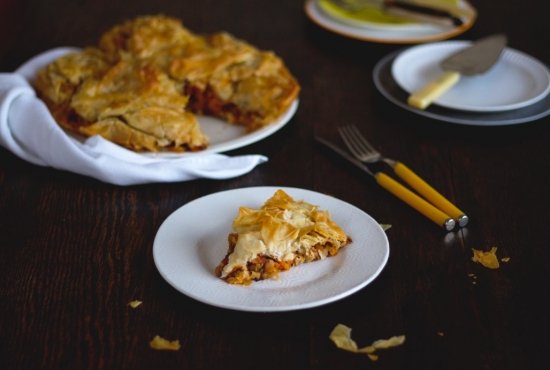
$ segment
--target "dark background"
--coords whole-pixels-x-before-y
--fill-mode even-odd
[[[0,368],[5,369],[451,369],[542,369],[548,367],[548,263],[549,259],[548,214],[550,117],[522,125],[499,127],[462,126],[431,120],[401,109],[384,99],[373,86],[372,69],[381,58],[405,45],[384,45],[347,39],[321,29],[306,18],[303,1],[142,1],[0,1],[0,67],[3,72],[12,71],[32,56],[56,46],[84,46],[96,43],[100,34],[117,23],[138,15],[161,13],[180,18],[188,28],[200,34],[224,30],[263,49],[273,50],[281,56],[302,85],[299,110],[289,124],[269,138],[227,154],[262,153],[270,160],[243,177],[223,181],[199,180],[181,183],[119,187],[71,173],[30,165],[2,148],[0,154]],[[346,299],[317,308],[285,313],[245,313],[207,306],[177,292],[162,279],[152,261],[152,243],[159,226],[171,213],[189,201],[218,191],[259,185],[300,187],[332,195],[363,209],[381,223],[394,225],[388,232],[391,252],[387,267],[373,283]],[[446,233],[376,185],[370,179],[316,145],[314,135],[337,139],[336,126],[355,122],[384,153],[402,160],[468,213],[472,222],[463,230]],[[475,0],[479,15],[475,26],[455,39],[475,39],[497,32],[506,32],[511,46],[546,63],[550,63],[550,29],[546,2],[510,0],[500,2]],[[327,337],[337,322],[349,325],[359,345],[400,334],[408,336],[405,345],[382,353],[378,362],[337,349]],[[489,270],[471,262],[471,248],[486,250],[498,246],[498,255],[512,258],[498,270]],[[180,340],[182,347],[178,352],[151,351],[147,343],[156,334]],[[145,302],[137,310],[129,309],[126,304],[135,298]]]

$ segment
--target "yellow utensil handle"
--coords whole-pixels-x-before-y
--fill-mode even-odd
[[[447,91],[459,81],[461,75],[457,72],[451,71],[446,71],[437,78],[409,96],[408,100],[408,104],[419,109],[424,109],[440,96]]]
[[[455,222],[451,217],[435,207],[387,175],[381,172],[377,172],[374,176],[378,184],[422,214],[440,226],[442,226],[448,230],[452,230],[455,226]]]
[[[441,194],[427,183],[404,164],[400,162],[396,162],[393,168],[396,174],[426,199],[438,208],[453,218],[458,220],[465,214]]]

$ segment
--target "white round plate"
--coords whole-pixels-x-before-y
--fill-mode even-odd
[[[477,12],[467,1],[463,1],[461,4],[467,14],[463,24],[459,26],[437,26],[429,24],[419,24],[415,27],[407,27],[403,28],[393,25],[377,25],[371,24],[370,27],[365,26],[361,27],[357,25],[345,22],[326,13],[319,5],[316,0],[307,0],[304,8],[307,15],[312,21],[321,27],[332,32],[351,38],[366,41],[389,44],[412,44],[433,41],[448,39],[464,32],[471,28],[477,17]]]
[[[478,126],[496,126],[522,124],[535,121],[550,115],[550,93],[538,102],[523,108],[513,110],[496,112],[475,112],[450,109],[433,104],[423,110],[411,107],[407,102],[409,94],[399,86],[392,76],[391,68],[394,60],[403,50],[399,50],[390,54],[383,58],[378,62],[373,70],[373,78],[375,86],[383,96],[396,105],[413,113],[436,120],[451,123]]]
[[[459,83],[433,102],[440,106],[453,109],[478,112],[497,112],[522,108],[537,102],[544,98],[550,92],[550,74],[545,65],[527,54],[510,48],[506,48],[497,62],[491,69],[483,74],[471,76],[461,76]],[[406,91],[410,93],[419,89],[443,72],[439,65],[442,60],[456,52],[472,44],[468,41],[447,41],[437,43],[415,46],[399,54],[392,65],[392,74],[396,82]]]
[[[243,126],[230,124],[220,119],[214,117],[204,116],[197,116],[201,128],[210,140],[210,144],[208,148],[199,152],[190,153],[149,153],[143,152],[138,154],[160,158],[178,158],[183,156],[219,153],[240,148],[251,144],[261,140],[271,135],[286,125],[295,114],[299,104],[298,98],[296,99],[285,113],[274,122],[267,126],[252,132],[247,132]],[[63,47],[46,51],[32,58],[17,69],[15,72],[23,76],[29,81],[33,81],[38,70],[62,56],[70,52],[74,52],[81,49],[70,47]],[[82,137],[78,137],[73,134],[68,134],[72,139],[82,141]]]
[[[375,279],[383,269],[389,257],[389,244],[385,233],[376,221],[366,213],[354,206],[333,197],[304,189],[280,187],[249,187],[215,193],[189,202],[170,215],[160,227],[154,241],[153,255],[156,266],[162,277],[176,290],[198,301],[214,306],[243,311],[271,312],[305,309],[333,302],[357,292]],[[259,207],[278,190],[282,189],[295,199],[309,202],[329,211],[333,219],[344,228],[353,241],[336,256],[294,267],[287,271],[280,273],[279,278],[255,282],[248,286],[232,285],[215,276],[214,271],[227,252],[227,235],[232,231],[232,223],[240,206]]]

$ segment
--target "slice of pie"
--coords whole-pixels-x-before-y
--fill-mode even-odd
[[[231,123],[242,125],[249,131],[269,125],[286,112],[299,93],[300,87],[281,59],[271,52],[260,50],[224,32],[204,36],[195,34],[184,28],[179,20],[163,16],[144,16],[116,25],[102,35],[98,45],[59,58],[38,72],[35,82],[35,87],[40,97],[45,101],[57,122],[66,129],[86,136],[99,135],[135,151],[198,151],[208,147],[208,139],[201,129],[195,114],[213,115]]]
[[[226,255],[215,270],[216,275],[231,284],[247,285],[257,280],[262,280],[277,277],[279,272],[287,270],[294,266],[336,255],[340,249],[350,243],[351,239],[331,218],[328,212],[304,201],[297,201],[282,190],[277,190],[274,195],[264,203],[260,209],[241,207],[237,216],[233,222],[233,232],[228,235],[229,248]]]
[[[202,133],[195,115],[185,109],[189,97],[181,93],[183,86],[175,83],[156,65],[147,60],[141,60],[125,55],[114,62],[98,49],[88,48],[81,52],[67,55],[57,60],[38,73],[35,85],[41,97],[49,107],[52,114],[58,123],[67,130],[86,136],[100,135],[109,140],[136,151],[157,151],[162,150],[185,151],[197,151],[207,147],[209,139]]]

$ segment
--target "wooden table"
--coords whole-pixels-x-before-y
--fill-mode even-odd
[[[405,111],[388,101],[374,88],[372,70],[380,59],[405,45],[385,45],[347,39],[319,28],[304,15],[304,1],[236,1],[224,3],[212,1],[21,1],[7,0],[0,7],[0,67],[10,72],[33,55],[56,46],[84,46],[96,42],[98,35],[112,25],[137,15],[161,13],[181,18],[190,29],[203,34],[223,29],[261,48],[273,50],[282,56],[302,85],[299,110],[288,125],[268,138],[228,154],[262,153],[270,159],[245,176],[223,181],[210,180],[118,187],[75,174],[29,164],[1,147],[0,153],[0,367],[4,369],[536,369],[547,368],[549,339],[549,207],[550,117],[522,125],[483,127],[443,123]],[[340,301],[305,310],[277,313],[248,313],[209,306],[179,293],[164,281],[155,267],[152,252],[153,241],[161,223],[176,209],[197,198],[223,190],[252,186],[283,186],[303,188],[335,196],[364,210],[379,222],[393,225],[387,232],[391,250],[389,261],[379,277],[360,291]],[[468,213],[472,222],[465,228],[448,234],[314,142],[315,134],[337,140],[337,125],[355,122],[384,153],[404,161]],[[545,1],[526,2],[517,0],[496,3],[475,1],[480,16],[474,26],[456,39],[476,39],[494,32],[506,32],[510,46],[525,52],[546,63],[550,62],[550,27]],[[336,348],[327,336],[338,322],[350,326],[359,345],[405,333],[406,343],[381,353],[378,362]],[[511,258],[494,271],[471,261],[472,249],[487,250],[495,245],[498,256]],[[178,352],[154,351],[148,343],[157,334],[182,343]],[[134,298],[144,302],[135,310],[127,306]]]

